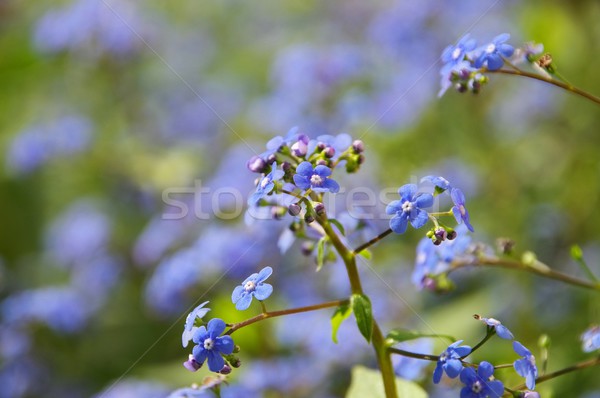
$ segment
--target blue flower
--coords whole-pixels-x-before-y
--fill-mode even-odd
[[[481,320],[489,326],[494,328],[497,335],[504,339],[512,340],[515,338],[508,328],[501,324],[501,322],[493,318],[487,318],[476,315],[476,319]]]
[[[514,368],[519,375],[526,378],[526,387],[532,390],[535,388],[535,380],[538,375],[538,371],[535,362],[535,358],[527,348],[517,341],[513,341],[513,348],[516,353],[523,357],[514,362]]]
[[[231,337],[227,335],[221,336],[226,326],[225,322],[217,317],[209,321],[207,327],[202,326],[197,329],[193,337],[193,342],[197,344],[193,349],[192,353],[195,361],[201,366],[207,358],[210,371],[218,372],[224,367],[225,363],[222,354],[228,355],[232,353],[234,349],[234,343]]]
[[[492,71],[500,69],[504,62],[503,57],[510,57],[514,53],[514,49],[511,45],[504,43],[510,39],[510,34],[501,34],[493,39],[492,42],[480,48],[481,53],[476,60],[474,66],[479,69],[485,65],[487,69]]]
[[[584,352],[591,352],[600,349],[600,326],[592,326],[584,332],[581,336],[582,344],[583,342],[582,348]]]
[[[188,343],[193,337],[195,333],[198,328],[194,326],[196,319],[202,319],[210,310],[210,308],[202,308],[210,301],[206,301],[199,305],[191,312],[187,316],[184,328],[184,332],[182,334],[182,343],[183,347],[187,347]]]
[[[499,398],[503,395],[504,387],[502,382],[495,380],[489,380],[492,378],[494,371],[493,365],[483,360],[478,367],[477,372],[471,368],[465,368],[460,375],[460,379],[466,386],[461,389],[460,398]]]
[[[441,193],[452,188],[449,181],[443,177],[439,176],[429,175],[429,176],[422,177],[421,182],[429,182],[433,184],[436,188],[437,192]]]
[[[337,193],[340,188],[338,183],[332,179],[328,178],[332,173],[331,169],[323,165],[318,165],[313,170],[312,163],[306,161],[299,164],[296,169],[296,173],[293,177],[294,182],[298,188],[306,190],[309,188],[316,192],[328,192]]]
[[[249,198],[247,202],[249,206],[254,206],[264,197],[271,193],[275,186],[275,182],[281,179],[285,174],[283,170],[278,170],[276,162],[273,165],[272,171],[261,179],[258,184],[256,190]]]
[[[465,197],[461,190],[457,188],[452,188],[451,193],[451,197],[454,205],[451,209],[456,220],[460,224],[463,222],[471,232],[474,232],[474,228],[472,226],[470,222],[470,217],[468,212],[465,206]]]
[[[232,294],[232,302],[236,305],[236,309],[241,310],[245,310],[250,306],[253,296],[262,301],[269,297],[273,291],[273,287],[269,284],[263,283],[272,273],[272,267],[264,267],[259,273],[255,273],[250,276],[239,286],[235,288]]]
[[[444,64],[441,69],[441,73],[444,74],[451,69],[464,60],[467,53],[475,49],[476,45],[476,41],[470,38],[468,33],[461,38],[456,45],[450,45],[443,50],[441,57],[441,59]]]
[[[440,382],[444,371],[445,371],[449,378],[456,378],[461,373],[463,366],[460,358],[468,355],[471,351],[471,347],[467,346],[459,346],[463,340],[460,340],[450,345],[440,356],[433,374],[433,382],[436,384]]]
[[[474,77],[478,69],[473,67],[469,61],[462,61],[450,68],[442,69],[441,74],[440,90],[438,93],[438,97],[440,97],[454,84],[464,89],[464,85],[472,85],[474,81]]]
[[[389,225],[393,232],[400,234],[405,233],[409,220],[413,228],[417,229],[425,225],[428,220],[428,213],[422,209],[432,206],[433,202],[433,195],[426,193],[417,194],[417,186],[414,184],[406,184],[397,191],[402,199],[391,202],[386,209],[386,214],[396,214],[390,220]]]
[[[259,155],[261,158],[266,159],[271,155],[279,151],[282,146],[289,145],[293,142],[297,140],[299,127],[295,126],[289,130],[285,137],[280,136],[276,136],[267,142],[266,146],[267,150]]]

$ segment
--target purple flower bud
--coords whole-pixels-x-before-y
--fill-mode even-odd
[[[267,164],[270,165],[274,163],[277,159],[275,154],[270,154],[272,155],[269,155],[266,161]]]
[[[257,173],[261,173],[265,170],[266,164],[264,160],[258,156],[254,156],[248,160],[247,164],[247,168],[251,171]]]
[[[225,364],[221,370],[218,373],[225,375],[226,375],[230,374],[232,369],[231,368],[229,365]]]
[[[323,152],[324,152],[324,155],[328,158],[332,158],[335,154],[335,150],[333,147],[329,146],[325,148]]]
[[[325,213],[325,207],[323,203],[317,203],[314,207],[315,213],[320,216],[323,216]]]
[[[294,156],[303,157],[306,155],[307,151],[307,144],[300,140],[296,142],[291,146],[291,150]]]
[[[522,398],[540,398],[540,394],[538,392],[534,391],[526,391],[522,394]]]
[[[441,241],[444,241],[447,237],[447,233],[445,229],[441,227],[435,229],[434,234],[437,239]]]
[[[288,162],[286,161],[282,163],[281,167],[284,172],[288,172],[291,168],[291,164]]]
[[[301,248],[301,253],[306,256],[310,256],[312,253],[314,249],[314,243],[309,241],[306,241],[302,243]]]
[[[329,164],[330,163],[326,160],[324,159],[321,159],[317,160],[316,164],[317,166],[321,165],[328,166]]]
[[[447,233],[447,239],[450,240],[454,240],[458,235],[456,231],[454,230],[453,230]]]
[[[300,134],[298,137],[298,141],[300,141],[307,145],[309,144],[310,138],[308,136],[304,134]]]
[[[364,145],[363,141],[359,140],[355,140],[352,144],[353,151],[358,154],[362,153],[364,150]]]
[[[292,216],[297,216],[301,211],[301,206],[296,203],[292,203],[294,204],[290,204],[288,208],[288,213]]]
[[[184,362],[183,365],[186,369],[192,372],[195,372],[202,367],[202,363],[197,362],[194,358],[194,356],[190,354],[187,361]]]
[[[327,144],[323,142],[318,142],[317,146],[316,147],[319,152],[323,150],[327,147]]]
[[[311,214],[306,214],[304,218],[304,219],[307,224],[309,224],[315,221],[314,215],[313,217]]]

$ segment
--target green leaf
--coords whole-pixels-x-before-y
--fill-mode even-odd
[[[329,219],[329,222],[333,223],[339,230],[344,237],[345,235],[345,230],[343,226],[338,220],[334,219]]]
[[[351,297],[351,307],[356,319],[359,330],[366,340],[370,343],[372,335],[373,327],[373,319],[372,312],[371,303],[369,299],[366,295],[360,294],[353,294]]]
[[[337,307],[331,319],[332,333],[332,339],[334,343],[338,343],[337,337],[337,333],[342,322],[349,317],[352,312],[350,307],[348,303],[341,305]]]
[[[317,245],[317,271],[319,271],[322,267],[324,263],[325,259],[325,247],[326,237],[322,237],[318,242]]]
[[[457,341],[454,337],[447,335],[426,333],[415,330],[405,329],[393,329],[387,334],[386,339],[386,343],[390,346],[406,341],[412,340],[424,337],[433,337],[437,338],[439,337],[444,338],[452,342]]]
[[[367,260],[371,260],[372,258],[372,254],[368,249],[364,249],[359,253],[358,254]]]
[[[386,397],[382,379],[380,372],[375,370],[360,366],[355,366],[352,370],[352,377],[350,386],[345,396],[347,398],[384,398]],[[418,384],[399,378],[395,378],[397,393],[398,397],[407,398],[428,398],[427,393]]]

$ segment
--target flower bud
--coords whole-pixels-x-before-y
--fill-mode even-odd
[[[288,206],[288,212],[291,216],[295,216],[299,215],[302,209],[300,205],[297,203],[293,203]]]
[[[264,172],[266,165],[266,163],[261,157],[257,156],[252,156],[247,162],[247,168],[251,171],[256,173],[260,173]]]
[[[192,372],[196,372],[197,370],[201,368],[202,364],[196,361],[193,355],[190,354],[187,361],[184,362],[183,365],[186,369]]]
[[[316,148],[318,152],[322,151],[328,146],[323,142],[318,142]]]
[[[327,160],[323,159],[318,159],[316,163],[317,167],[319,165],[329,166],[329,162]]]
[[[303,157],[306,155],[307,151],[307,144],[300,140],[292,144],[291,149],[292,153],[294,156]]]
[[[443,241],[447,238],[447,234],[446,230],[442,227],[439,227],[434,230],[434,236],[435,236],[437,240]]]
[[[335,150],[333,147],[329,146],[325,148],[323,152],[326,157],[328,158],[332,158],[335,154]]]
[[[232,369],[231,368],[229,365],[225,364],[221,370],[218,373],[225,375],[226,375],[230,374]]]
[[[315,219],[313,215],[307,213],[304,218],[304,221],[308,224],[309,224],[315,221]]]
[[[325,215],[325,207],[323,203],[316,203],[314,207],[315,212],[318,216],[322,216]]]
[[[352,148],[354,152],[354,153],[359,154],[363,152],[364,150],[364,145],[363,141],[359,140],[355,140],[352,144]]]
[[[286,161],[282,163],[281,167],[284,172],[288,172],[291,168],[291,163],[290,163]]]
[[[302,243],[301,248],[301,253],[306,256],[310,256],[312,253],[314,249],[314,243],[310,241],[306,241]]]
[[[447,239],[450,240],[454,240],[458,235],[456,231],[455,230],[451,230],[447,232]]]
[[[272,155],[269,155],[266,161],[267,164],[270,165],[274,163],[277,159],[277,158],[275,154],[270,154]]]
[[[286,208],[282,206],[273,206],[271,209],[271,214],[273,218],[274,219],[278,220],[282,218],[285,214],[286,212]]]
[[[496,243],[497,249],[500,253],[505,254],[511,254],[513,250],[515,245],[515,241],[509,238],[501,238],[503,237],[496,239]]]

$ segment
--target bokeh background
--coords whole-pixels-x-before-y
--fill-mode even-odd
[[[252,154],[263,152],[266,140],[295,126],[311,136],[346,132],[365,141],[367,162],[358,174],[338,178],[345,188],[366,187],[378,193],[431,174],[443,175],[466,193],[476,239],[492,244],[497,236],[514,238],[517,251],[534,250],[540,259],[565,272],[584,277],[569,255],[569,246],[580,243],[590,267],[599,273],[600,113],[596,105],[543,83],[496,75],[478,96],[449,92],[439,100],[439,53],[468,31],[482,43],[506,31],[515,46],[531,40],[544,43],[562,73],[574,84],[600,95],[600,3],[596,1],[348,1],[156,1],[110,0],[34,1],[5,0],[0,3],[0,314],[0,397],[164,397],[177,388],[201,381],[207,370],[189,374],[181,365],[191,350],[181,348],[180,337],[186,314],[196,304],[210,299],[211,315],[235,322],[259,312],[258,305],[244,313],[236,312],[229,299],[231,290],[248,275],[270,264],[275,270],[269,308],[284,308],[344,297],[348,292],[343,267],[332,262],[315,274],[314,258],[301,255],[298,241],[282,254],[280,237],[291,220],[250,222],[228,191],[251,193],[255,177],[244,164]],[[373,259],[360,267],[377,316],[386,328],[406,327],[455,335],[473,346],[485,331],[471,316],[476,313],[501,319],[535,355],[538,335],[546,332],[552,339],[548,369],[555,370],[584,358],[578,337],[588,325],[599,322],[598,294],[536,277],[493,269],[453,273],[458,289],[442,297],[410,285],[416,245],[424,230],[391,237],[374,249]],[[272,320],[235,333],[244,365],[231,376],[229,396],[336,397],[344,394],[353,364],[375,365],[371,351],[349,319],[341,328],[339,345],[331,343],[328,311]],[[539,385],[544,397],[599,397],[600,393],[596,368]],[[433,396],[458,396],[458,381],[434,388],[431,381],[432,364],[399,363],[398,373],[419,383]],[[496,340],[473,358],[507,364],[517,359],[508,342]],[[355,241],[373,236],[386,227],[386,221],[375,218]],[[173,219],[178,209],[166,202],[174,197],[194,208],[185,218]],[[444,349],[442,341],[420,341],[416,351],[437,353]],[[496,375],[510,386],[522,382],[511,370]],[[351,227],[355,220],[342,214],[343,202],[335,211]]]

